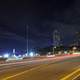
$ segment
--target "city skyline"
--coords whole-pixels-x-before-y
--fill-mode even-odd
[[[58,30],[61,34],[62,38],[62,42],[64,45],[68,45],[72,43],[75,38],[75,33],[80,31],[79,16],[79,7],[80,5],[77,3],[80,3],[80,1],[76,0],[72,1],[73,0],[58,1],[60,0],[52,1],[46,1],[46,3],[45,4],[45,0],[41,1],[33,0],[35,1],[30,0],[32,1],[25,1],[19,2],[15,1],[9,2],[5,2],[1,1],[0,6],[1,6],[0,11],[1,11],[0,16],[0,48],[7,49],[11,49],[15,48],[19,50],[24,50],[26,48],[25,31],[25,25],[28,25],[29,27],[29,49],[38,48],[49,46],[53,44],[53,32],[54,30]],[[63,5],[60,5],[61,4]]]

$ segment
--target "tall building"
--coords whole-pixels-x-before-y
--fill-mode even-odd
[[[73,43],[73,47],[75,45],[76,46],[80,46],[80,32],[76,32],[75,34],[75,38]]]
[[[61,41],[60,32],[57,31],[59,30],[54,30],[53,35],[53,46],[56,47],[60,46],[61,45]]]

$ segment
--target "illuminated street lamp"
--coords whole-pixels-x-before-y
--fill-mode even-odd
[[[7,53],[2,56],[5,58],[9,58],[9,53]]]
[[[30,57],[33,57],[34,55],[33,51],[32,53],[31,51],[29,54]]]

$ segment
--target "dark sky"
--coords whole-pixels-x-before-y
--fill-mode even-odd
[[[19,50],[21,49],[25,49],[26,44],[25,35],[25,25],[28,25],[29,29],[29,47],[31,48],[35,48],[48,46],[52,44],[52,35],[53,31],[57,29],[60,32],[63,44],[67,45],[72,42],[72,41],[75,37],[75,33],[78,31],[80,31],[80,0],[27,0],[17,1],[13,0],[7,1],[9,0],[1,2],[0,3],[0,48],[3,49],[3,48],[10,49],[15,48]]]

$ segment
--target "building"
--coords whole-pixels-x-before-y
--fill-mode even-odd
[[[60,46],[61,44],[61,39],[60,34],[58,30],[54,30],[53,35],[53,46],[56,47]]]

